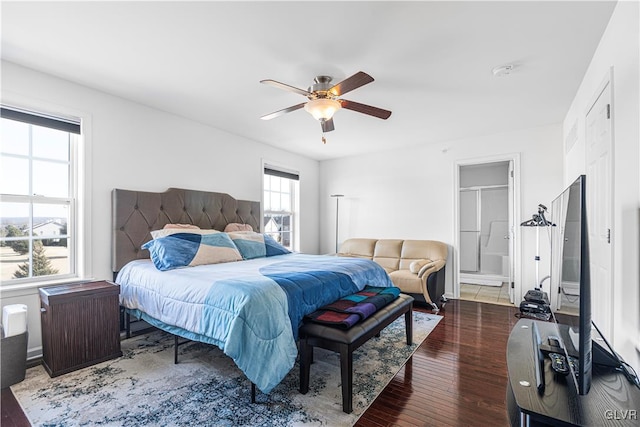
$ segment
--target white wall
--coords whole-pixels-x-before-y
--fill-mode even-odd
[[[318,211],[319,163],[313,160],[230,134],[202,124],[13,64],[2,61],[2,102],[19,100],[34,105],[58,105],[66,110],[78,111],[91,117],[90,142],[90,168],[87,172],[91,186],[88,190],[91,195],[91,243],[87,250],[91,252],[88,274],[96,279],[111,279],[111,189],[116,188],[150,191],[163,191],[170,187],[178,187],[228,193],[239,199],[260,200],[262,196],[262,160],[300,171],[301,213],[301,252],[318,253],[319,246]],[[2,291],[2,305],[17,303],[28,304],[30,337],[29,350],[31,356],[40,352],[39,302],[36,289],[24,291]]]
[[[573,141],[573,146],[565,158],[565,179],[569,180],[586,171],[585,158],[585,114],[598,88],[613,67],[612,90],[612,112],[614,164],[613,173],[614,187],[613,196],[612,241],[614,257],[613,272],[613,337],[609,337],[617,351],[636,369],[640,368],[640,357],[636,348],[640,340],[640,275],[639,271],[640,247],[640,176],[639,167],[640,151],[639,62],[640,12],[638,2],[621,1],[617,6],[564,121],[564,139]],[[598,310],[597,304],[592,304],[592,310]]]
[[[456,162],[476,158],[480,159],[507,153],[520,153],[521,159],[521,211],[523,218],[515,218],[518,224],[536,212],[539,203],[547,204],[560,193],[562,186],[562,139],[560,123],[544,127],[445,142],[439,144],[414,147],[322,162],[320,168],[321,252],[335,251],[335,201],[329,194],[340,193],[346,196],[340,200],[339,241],[354,237],[430,239],[443,241],[450,246],[446,284],[446,295],[453,296],[453,250],[455,221],[454,214],[455,183],[454,178]],[[522,231],[520,264],[524,291],[533,287],[535,279],[535,234],[528,229]],[[548,260],[548,255],[541,251],[542,258]]]

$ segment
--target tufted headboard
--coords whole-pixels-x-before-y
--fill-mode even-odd
[[[160,229],[169,223],[194,224],[203,229],[214,229],[222,231],[228,223],[241,223],[250,224],[256,232],[261,230],[260,202],[236,200],[228,194],[193,190],[171,188],[161,193],[113,189],[112,194],[112,271],[117,272],[128,262],[137,259],[149,258],[149,251],[140,249],[142,245],[151,239],[150,231]]]

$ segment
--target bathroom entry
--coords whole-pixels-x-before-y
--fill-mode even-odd
[[[513,302],[513,293],[511,289],[513,270],[513,247],[512,243],[513,215],[512,161],[500,161],[496,162],[459,166],[459,250],[461,297],[468,293],[475,292],[486,295],[488,300],[495,298],[497,302],[507,304]],[[483,291],[478,286],[495,287],[495,289]]]

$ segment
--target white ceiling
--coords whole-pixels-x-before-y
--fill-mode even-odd
[[[17,2],[2,2],[2,58],[16,63],[210,125],[226,131],[320,160],[419,144],[425,144],[562,122],[616,4],[609,1],[392,2]],[[337,82],[361,70],[369,73],[376,81],[343,96],[347,99],[394,111],[386,121],[341,109],[334,118],[336,130],[327,134],[327,145],[322,145],[320,124],[302,109],[266,122],[258,117],[305,101],[305,97],[258,83],[263,79],[272,79],[306,89],[317,74],[328,74]],[[510,76],[495,78],[490,70],[506,63],[516,67]]]

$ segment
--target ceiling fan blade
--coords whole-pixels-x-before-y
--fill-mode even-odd
[[[340,96],[344,94],[360,87],[366,84],[373,82],[374,80],[371,76],[361,71],[357,73],[338,83],[331,88],[329,92],[335,96]]]
[[[278,111],[265,115],[260,118],[263,120],[269,120],[280,116],[293,111],[303,108],[306,103],[307,102],[303,102],[303,103],[298,104]]]
[[[331,119],[323,121],[321,121],[321,124],[322,130],[324,133],[332,131],[335,129],[333,119],[332,117]]]
[[[300,95],[307,96],[311,95],[311,92],[310,92],[306,90],[297,88],[274,80],[268,79],[264,80],[261,80],[260,83],[261,83],[273,86],[281,89],[300,94]]]
[[[339,101],[343,108],[352,110],[361,113],[373,116],[385,120],[391,116],[392,112],[390,111],[375,107],[355,102],[341,99]]]

